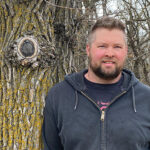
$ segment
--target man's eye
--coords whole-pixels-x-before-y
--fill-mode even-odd
[[[115,46],[115,48],[123,48],[120,46]]]
[[[107,46],[101,45],[97,47],[101,48],[105,48]]]

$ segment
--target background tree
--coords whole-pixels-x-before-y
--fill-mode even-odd
[[[129,57],[127,65],[135,74],[137,78],[138,78],[143,82],[149,85],[150,85],[150,31],[149,33],[150,29],[150,4],[149,0],[124,0],[119,2],[118,3],[118,11],[117,16],[123,20],[126,24],[128,41],[129,49]]]
[[[89,20],[95,12],[95,2],[88,1],[68,0],[25,0],[1,0],[0,3],[0,125],[1,129],[0,134],[0,149],[5,150],[21,150],[25,149],[32,150],[37,150],[42,149],[41,134],[41,129],[43,117],[43,109],[47,92],[50,87],[63,79],[65,74],[71,73],[73,71],[77,71],[85,67],[87,63],[85,55],[85,46],[87,30],[91,24]]]

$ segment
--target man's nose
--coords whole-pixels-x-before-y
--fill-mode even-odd
[[[112,47],[108,47],[105,52],[105,55],[108,57],[114,57],[114,49]]]

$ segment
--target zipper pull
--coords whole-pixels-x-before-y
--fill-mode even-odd
[[[105,112],[106,111],[102,110],[101,117],[101,121],[104,121],[105,116]]]

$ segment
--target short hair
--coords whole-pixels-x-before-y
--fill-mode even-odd
[[[96,21],[96,22],[91,29],[90,33],[89,31],[88,39],[88,43],[91,44],[92,42],[93,36],[92,36],[94,32],[98,29],[103,28],[112,30],[113,29],[118,29],[124,32],[126,36],[125,29],[125,24],[121,21],[113,17],[110,17],[106,16]]]

